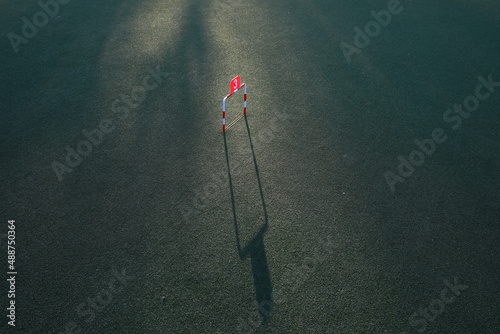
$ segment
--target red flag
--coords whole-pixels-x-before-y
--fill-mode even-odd
[[[230,89],[230,94],[235,93],[233,92],[240,88],[241,80],[240,76],[236,76],[231,82]]]

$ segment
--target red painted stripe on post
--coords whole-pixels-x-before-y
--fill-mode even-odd
[[[247,95],[245,91],[244,98],[244,113],[246,116],[246,107]],[[246,92],[246,88],[245,86],[245,90]]]

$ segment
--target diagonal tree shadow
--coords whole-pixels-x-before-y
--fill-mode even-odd
[[[254,238],[246,245],[242,248],[239,236],[239,232],[234,192],[233,188],[227,141],[225,132],[223,132],[226,157],[228,175],[235,231],[236,240],[239,256],[243,260],[250,256],[252,268],[253,278],[257,304],[262,323],[265,324],[270,320],[273,312],[273,304],[272,287],[264,242],[264,235],[268,227],[268,216],[259,173],[258,166],[252,141],[248,120],[246,115],[244,115],[251,150],[261,198],[264,215],[264,223]]]

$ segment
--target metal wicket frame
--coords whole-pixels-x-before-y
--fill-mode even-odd
[[[227,126],[227,130],[228,129],[238,121],[245,115],[246,115],[247,92],[247,87],[245,83],[242,83],[239,87],[225,97],[224,97],[223,101],[222,116],[222,132],[226,132],[225,117],[225,104],[227,99],[233,95],[243,87],[244,87],[244,107],[243,114],[242,114],[236,119]]]

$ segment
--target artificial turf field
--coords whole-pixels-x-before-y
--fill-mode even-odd
[[[478,79],[500,81],[500,4],[494,0],[402,1],[389,21],[347,60],[340,46],[342,42],[355,46],[356,27],[362,29],[375,18],[369,12],[387,10],[395,1],[277,1],[223,1],[92,0],[61,3],[54,16],[37,16],[40,27],[14,49],[7,35],[12,32],[22,37],[23,17],[30,21],[41,8],[36,1],[0,2],[0,114],[1,161],[0,238],[3,275],[7,276],[7,220],[16,220],[16,327],[7,325],[8,283],[2,284],[0,333],[498,333],[500,327],[499,236],[500,210],[500,90]],[[248,86],[248,114],[223,135],[221,131],[222,98],[229,93],[229,82],[238,74]],[[242,91],[228,103],[228,122],[242,111]],[[446,112],[466,100],[474,111]],[[393,192],[384,175],[400,175]],[[414,144],[435,137],[434,148]],[[400,168],[399,156],[416,164]],[[475,95],[479,84],[481,99],[466,99]]]

